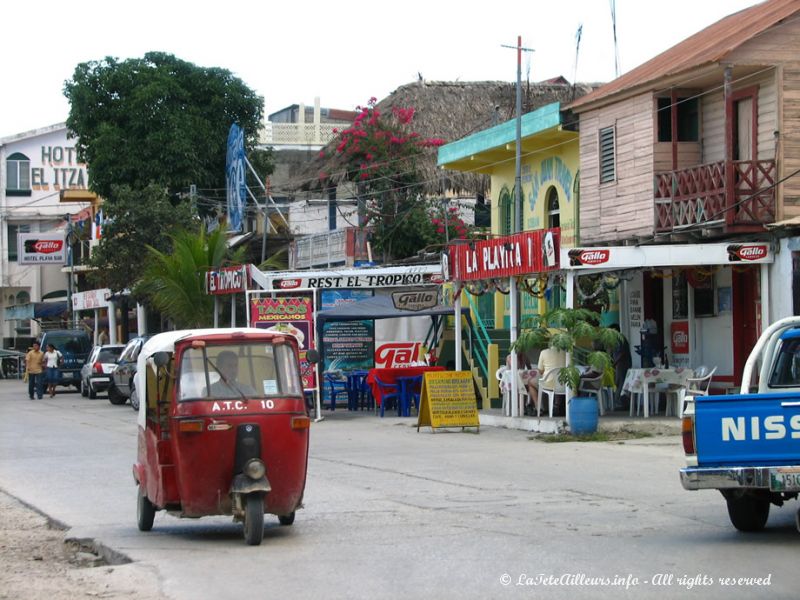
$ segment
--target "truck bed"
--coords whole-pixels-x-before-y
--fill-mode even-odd
[[[800,464],[800,396],[797,392],[782,393],[712,396],[700,396],[695,398],[695,433],[698,467],[735,466],[772,466]]]

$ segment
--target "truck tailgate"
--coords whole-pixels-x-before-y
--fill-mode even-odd
[[[800,394],[794,393],[764,394],[701,396],[695,398],[695,436],[698,465],[702,467],[748,465],[800,465]]]

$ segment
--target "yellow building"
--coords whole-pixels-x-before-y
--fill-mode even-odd
[[[562,247],[578,245],[579,155],[578,132],[570,122],[566,122],[560,103],[554,102],[521,116],[521,162],[522,228],[528,230],[560,227]],[[514,233],[515,193],[516,120],[509,121],[443,146],[439,150],[438,163],[441,168],[488,174],[491,178],[492,235],[499,236]],[[491,328],[504,329],[509,325],[509,302],[507,294],[495,294],[493,302],[487,293],[477,301],[479,317]],[[546,301],[552,306],[560,303],[560,290],[556,285],[547,297],[541,300],[529,294],[522,294],[521,314],[524,323],[526,316],[544,311]]]

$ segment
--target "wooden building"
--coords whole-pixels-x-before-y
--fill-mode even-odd
[[[800,3],[796,0],[770,0],[724,18],[608,84],[570,104],[569,108],[579,115],[581,178],[581,238],[583,244],[666,242],[766,231],[765,224],[800,214],[800,96]]]

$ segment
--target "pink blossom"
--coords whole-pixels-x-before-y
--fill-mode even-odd
[[[360,178],[363,180],[367,179],[370,176],[366,173],[361,173]]]
[[[319,158],[323,158],[325,157],[325,153],[324,150],[321,150],[319,153]]]

